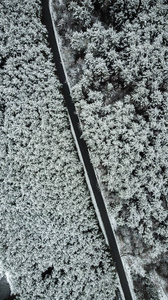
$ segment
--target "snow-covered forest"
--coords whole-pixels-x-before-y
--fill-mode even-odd
[[[168,186],[168,134],[167,129],[168,115],[168,5],[166,0],[135,0],[131,1],[123,0],[110,1],[96,0],[71,1],[67,0],[52,0],[53,6],[53,14],[59,37],[64,60],[71,86],[73,98],[78,112],[84,137],[87,143],[92,161],[101,185],[111,218],[116,221],[116,232],[120,245],[122,254],[130,268],[137,299],[162,299],[168,292],[167,280],[168,276],[168,225],[168,200],[167,196]]]
[[[1,92],[0,113],[1,156],[0,163],[1,168],[0,221],[1,234],[0,243],[0,277],[6,276],[10,283],[12,292],[15,296],[11,299],[27,300],[43,299],[74,299],[100,299],[119,300],[118,280],[111,256],[101,233],[84,178],[81,164],[79,161],[71,134],[68,118],[52,58],[51,51],[48,46],[46,29],[41,20],[41,0],[2,0],[0,4],[1,41],[0,48],[0,88]]]

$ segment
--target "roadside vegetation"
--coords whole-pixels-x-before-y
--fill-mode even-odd
[[[168,196],[168,135],[167,128],[168,114],[168,49],[168,8],[167,1],[162,0],[144,1],[137,0],[131,1],[118,0],[114,1],[90,0],[79,1],[53,0],[53,14],[62,45],[64,59],[71,85],[74,101],[80,118],[82,131],[90,152],[90,156],[97,173],[108,207],[109,214],[116,220],[116,232],[120,242],[122,253],[131,269],[131,273],[136,291],[137,299],[160,299],[162,294],[167,294],[168,290],[167,280],[168,276],[167,254],[168,236]]]
[[[0,276],[8,275],[13,295],[12,299],[26,300],[43,299],[73,299],[102,299],[117,300],[121,298],[118,288],[118,280],[109,251],[105,244],[84,179],[82,167],[79,161],[72,137],[66,110],[52,59],[51,51],[48,46],[46,29],[41,20],[41,1],[23,0],[2,0],[0,4],[1,17],[0,73],[0,88],[1,92],[0,113],[1,156],[0,165],[0,180],[1,184],[0,205],[1,234],[0,245]]]

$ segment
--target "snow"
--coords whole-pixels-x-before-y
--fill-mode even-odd
[[[12,281],[11,276],[9,271],[7,271],[5,272],[6,278],[10,286],[11,294],[13,293],[14,289],[14,287]]]
[[[4,269],[2,263],[3,262],[0,262],[0,280],[3,276]]]
[[[131,274],[132,266],[131,264],[130,266],[127,260],[127,257],[123,256],[121,256],[122,262],[124,266],[124,268],[126,271],[128,283],[131,290],[131,292],[133,300],[137,300],[137,298],[134,292],[134,287],[132,278]],[[135,265],[137,264],[137,268],[139,269],[139,264],[137,262],[137,257],[133,257]]]
[[[101,189],[102,196],[104,201],[104,203],[106,207],[107,213],[108,211],[108,207],[107,203],[111,201],[109,200],[108,202],[107,199],[108,197],[102,184],[101,183],[101,179],[100,181],[101,175],[101,174],[100,170],[96,169],[95,168],[95,172],[96,174],[97,180]],[[114,216],[111,215],[113,214],[108,214],[109,216],[110,222],[112,226],[114,233],[115,234],[115,232],[117,229],[117,223],[114,217]],[[115,237],[117,241],[117,236],[115,235]]]
[[[107,237],[106,235],[105,230],[103,223],[101,219],[100,213],[98,208],[97,205],[95,198],[90,182],[83,160],[81,152],[79,147],[74,129],[72,124],[71,119],[68,112],[68,115],[71,128],[72,134],[74,138],[77,150],[79,157],[84,169],[86,181],[88,185],[90,192],[91,198],[98,218],[99,224],[101,228],[105,238],[107,246],[108,244],[109,246]],[[57,43],[61,59],[61,61],[64,71],[66,79],[69,89],[70,91],[70,85],[68,77],[66,71],[63,59],[61,53],[60,48],[59,37],[57,33],[53,19],[52,10],[52,0],[49,0],[49,6],[52,19],[52,22],[54,30],[55,36]]]
[[[62,57],[60,48],[61,41],[58,34],[57,33],[57,32],[53,18],[52,2],[52,0],[49,0],[49,7],[51,16],[52,22],[53,27],[55,36],[57,42],[59,53],[60,53],[61,63],[62,64],[66,79],[67,84],[70,91],[70,83],[67,75],[65,66],[64,61]]]
[[[105,230],[100,214],[95,197],[91,186],[89,177],[83,161],[82,155],[76,138],[76,134],[75,134],[73,126],[71,122],[71,120],[69,115],[68,113],[71,129],[75,142],[79,157],[84,169],[86,181],[90,192],[91,197],[96,213],[96,214],[98,218],[99,224],[101,228],[105,238],[106,244],[109,245],[107,236]]]
[[[151,279],[152,277],[157,286],[160,299],[161,300],[166,300],[168,299],[166,290],[165,285],[165,280],[160,277],[162,276],[160,276],[155,272],[157,271],[153,271],[151,274]]]
[[[108,214],[110,220],[111,226],[113,229],[113,231],[116,241],[119,251],[121,259],[121,260],[123,264],[127,279],[129,287],[131,292],[132,298],[133,300],[137,300],[136,296],[134,292],[134,288],[132,279],[130,273],[131,273],[131,269],[130,269],[128,264],[126,260],[122,257],[120,249],[121,249],[121,244],[119,239],[115,232],[115,231],[117,228],[117,224],[115,219],[110,213],[110,215]],[[104,202],[104,203],[106,207],[107,212],[108,212],[107,203],[106,205],[105,196],[105,192],[101,184],[99,179],[100,177],[100,173],[96,171],[97,175],[96,177],[97,177],[98,182],[99,186],[101,186],[101,191]],[[122,296],[124,297],[123,293]]]
[[[89,177],[87,173],[80,149],[77,140],[75,132],[69,114],[68,115],[72,134],[74,138],[79,157],[84,169],[86,181],[88,186],[93,204],[98,218],[99,224],[101,228],[105,238],[106,244],[109,245],[105,230],[98,207],[96,201],[90,182]],[[53,18],[52,4],[52,0],[49,0],[49,5],[52,22],[54,30],[55,37],[57,42],[59,53],[60,53],[61,61],[64,71],[67,83],[70,91],[71,91],[70,84],[67,74],[63,58],[62,57],[60,48],[60,39],[57,33],[57,32]],[[136,299],[133,289],[133,285],[132,280],[130,275],[130,271],[128,267],[121,257],[124,267],[127,272],[126,271],[126,276],[128,281],[131,293],[133,300],[137,300]],[[110,220],[110,221],[112,229],[117,229],[117,225],[115,220],[111,215]],[[121,285],[119,287],[122,299],[125,299],[124,296]],[[118,241],[119,241],[114,231],[115,230],[113,230],[116,240],[117,244],[119,244]],[[100,182],[98,178],[98,175],[96,173],[97,180],[100,187]],[[104,201],[104,202],[107,211],[107,209],[106,201]],[[103,197],[103,192],[102,195]],[[103,199],[104,200],[104,196]]]

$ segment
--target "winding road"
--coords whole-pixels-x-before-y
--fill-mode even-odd
[[[122,261],[120,256],[119,251],[113,230],[111,226],[107,212],[98,182],[95,173],[94,169],[91,163],[87,147],[85,142],[83,138],[81,138],[82,134],[80,129],[78,116],[77,116],[74,104],[72,100],[69,87],[66,81],[66,78],[59,51],[51,17],[49,4],[49,0],[42,0],[43,11],[42,18],[43,23],[46,25],[48,31],[48,35],[51,48],[53,53],[54,61],[56,66],[58,77],[62,85],[62,91],[69,114],[70,124],[71,122],[71,128],[75,141],[80,159],[81,159],[85,171],[86,179],[94,204],[98,213],[98,216],[101,227],[102,227],[109,245],[112,256],[116,266],[124,296],[126,300],[133,300]]]

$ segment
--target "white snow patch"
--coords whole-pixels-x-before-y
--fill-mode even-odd
[[[0,263],[0,279],[3,277],[4,271],[3,265],[1,261]]]
[[[15,293],[14,292],[14,287],[12,281],[11,276],[9,271],[6,271],[5,274],[8,282],[10,286],[11,294]]]
[[[121,298],[123,300],[125,300],[125,297],[121,286],[120,283],[118,287],[120,292]]]

